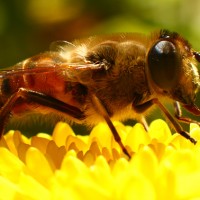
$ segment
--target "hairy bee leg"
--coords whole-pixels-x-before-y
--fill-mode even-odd
[[[79,120],[84,119],[84,114],[82,111],[75,107],[65,103],[53,97],[35,91],[29,90],[23,88],[19,88],[19,90],[11,96],[8,100],[0,110],[0,137],[1,137],[6,124],[9,118],[9,115],[11,112],[16,103],[16,101],[20,98],[24,99],[24,101],[30,101],[44,106],[50,108],[52,108],[69,115],[74,118]]]
[[[128,152],[124,145],[123,144],[119,135],[117,131],[109,117],[108,113],[105,108],[100,101],[96,95],[92,94],[91,97],[92,101],[94,105],[98,111],[104,118],[112,133],[116,142],[118,143],[122,150],[124,154],[128,156],[129,160],[131,157],[131,156]]]
[[[184,117],[182,116],[182,112],[179,102],[175,101],[174,104],[175,113],[175,117],[180,121],[184,123],[189,123],[187,124],[191,123],[195,123],[199,125],[200,125],[200,122],[197,121],[190,118]]]
[[[163,112],[169,120],[173,126],[176,131],[181,135],[192,142],[194,144],[195,144],[198,142],[190,136],[187,132],[185,132],[181,126],[175,119],[167,110],[160,102],[159,100],[155,98],[155,99],[150,100],[155,104],[158,105],[158,106]]]

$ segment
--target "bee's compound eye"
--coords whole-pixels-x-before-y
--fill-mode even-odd
[[[157,42],[149,51],[147,60],[149,72],[152,80],[157,86],[165,90],[168,90],[173,88],[177,83],[178,78],[181,65],[181,60],[178,52],[177,51],[176,46],[171,42],[166,40],[162,40],[162,41]]]

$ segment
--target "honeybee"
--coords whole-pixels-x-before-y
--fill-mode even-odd
[[[145,118],[154,105],[158,106],[168,119],[175,130],[194,144],[197,142],[179,125],[178,119],[187,123],[193,122],[191,119],[182,117],[180,105],[195,115],[200,115],[200,109],[194,104],[196,96],[199,89],[199,74],[197,68],[197,63],[200,62],[200,54],[192,49],[189,43],[177,33],[163,30],[147,36],[141,34],[131,33],[117,34],[105,36],[96,36],[80,40],[76,40],[72,43],[64,42],[55,49],[35,56],[17,64],[9,69],[0,71],[0,133],[2,134],[11,114],[21,114],[32,110],[40,112],[54,112],[63,114],[71,121],[84,124],[91,126],[101,121],[106,121],[116,140],[119,144],[123,152],[130,157],[129,153],[123,145],[119,135],[113,125],[112,120],[123,120],[132,118],[142,122],[146,127]],[[174,104],[175,110],[174,116],[166,109],[163,103],[165,100]]]

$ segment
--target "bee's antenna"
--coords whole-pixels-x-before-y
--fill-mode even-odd
[[[200,62],[200,52],[193,52],[193,56],[194,55],[196,60],[199,62]]]

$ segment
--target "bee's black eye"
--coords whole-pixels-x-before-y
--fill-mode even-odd
[[[159,87],[165,90],[168,90],[173,88],[177,83],[178,78],[180,73],[179,73],[181,65],[181,60],[179,55],[179,51],[178,53],[176,47],[172,42],[165,40],[164,40],[157,42],[149,51],[147,60],[148,64],[148,70],[150,74],[152,81]]]

